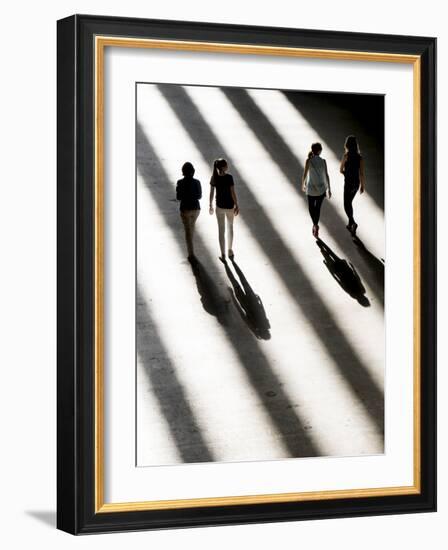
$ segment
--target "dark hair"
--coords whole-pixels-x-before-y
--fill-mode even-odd
[[[346,154],[347,153],[355,153],[359,155],[360,153],[359,146],[357,140],[357,139],[354,135],[350,135],[346,138],[344,146]]]
[[[223,158],[219,158],[214,161],[212,177],[214,181],[215,179],[219,174],[218,170],[222,170],[224,168],[228,166],[228,165],[227,161]]]
[[[194,175],[195,171],[194,167],[191,162],[185,162],[182,167],[182,174],[186,177],[191,177]]]
[[[308,155],[309,160],[312,156],[317,155],[322,151],[322,147],[321,143],[317,142],[311,145],[311,149]]]

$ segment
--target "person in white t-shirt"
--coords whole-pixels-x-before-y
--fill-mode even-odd
[[[307,193],[309,211],[313,224],[312,233],[315,238],[319,238],[319,223],[321,206],[326,195],[331,199],[331,194],[330,179],[328,173],[327,165],[325,159],[321,158],[322,146],[320,143],[313,143],[310,152],[306,161],[302,178],[302,190]]]

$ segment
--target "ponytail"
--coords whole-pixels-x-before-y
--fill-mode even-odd
[[[213,168],[212,179],[215,184],[216,182],[216,178],[219,174],[218,173],[217,163],[218,165],[219,160],[215,160],[213,164]]]
[[[216,179],[219,175],[219,170],[221,170],[227,166],[227,162],[224,158],[219,158],[214,161],[213,166],[213,170],[211,180],[215,183],[216,183]]]
[[[314,156],[319,155],[322,150],[322,145],[318,142],[312,144],[311,149],[308,155],[308,159],[310,159]]]

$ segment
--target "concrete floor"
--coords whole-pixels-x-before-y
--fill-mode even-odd
[[[346,97],[269,91],[170,86],[138,85],[137,102],[137,464],[142,466],[186,462],[260,460],[317,456],[350,456],[382,453],[384,448],[384,247],[382,125],[381,100],[374,98],[349,104]],[[209,181],[213,159],[224,156],[234,177],[242,214],[235,220],[235,263],[220,263],[216,219],[208,213]],[[333,199],[323,201],[319,247],[311,234],[311,222],[299,181],[304,161],[312,141],[322,141],[332,183]],[[344,139],[350,132],[358,135],[366,160],[368,193],[355,198],[355,216],[359,224],[357,243],[347,233],[342,201],[343,177],[337,172]],[[175,192],[175,181],[181,177],[180,168],[187,159],[193,163],[203,188],[202,210],[197,223],[196,248],[199,263],[192,267],[188,261]],[[348,285],[344,277],[350,267],[341,260],[352,263],[362,285]]]

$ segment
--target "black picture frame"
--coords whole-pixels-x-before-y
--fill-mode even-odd
[[[57,527],[73,534],[314,519],[436,511],[436,157],[436,38],[263,27],[78,15],[57,21],[58,72],[57,83],[58,103],[57,110],[58,248],[58,307],[58,357],[57,408],[58,424]],[[415,494],[230,505],[151,510],[118,511],[97,513],[95,502],[95,357],[95,205],[94,188],[95,166],[95,103],[94,38],[99,35],[136,38],[314,49],[351,52],[372,52],[419,56],[421,72],[420,86],[421,106],[420,142],[421,190],[420,218],[421,254],[420,289],[421,395],[420,438],[421,444],[420,491]]]

